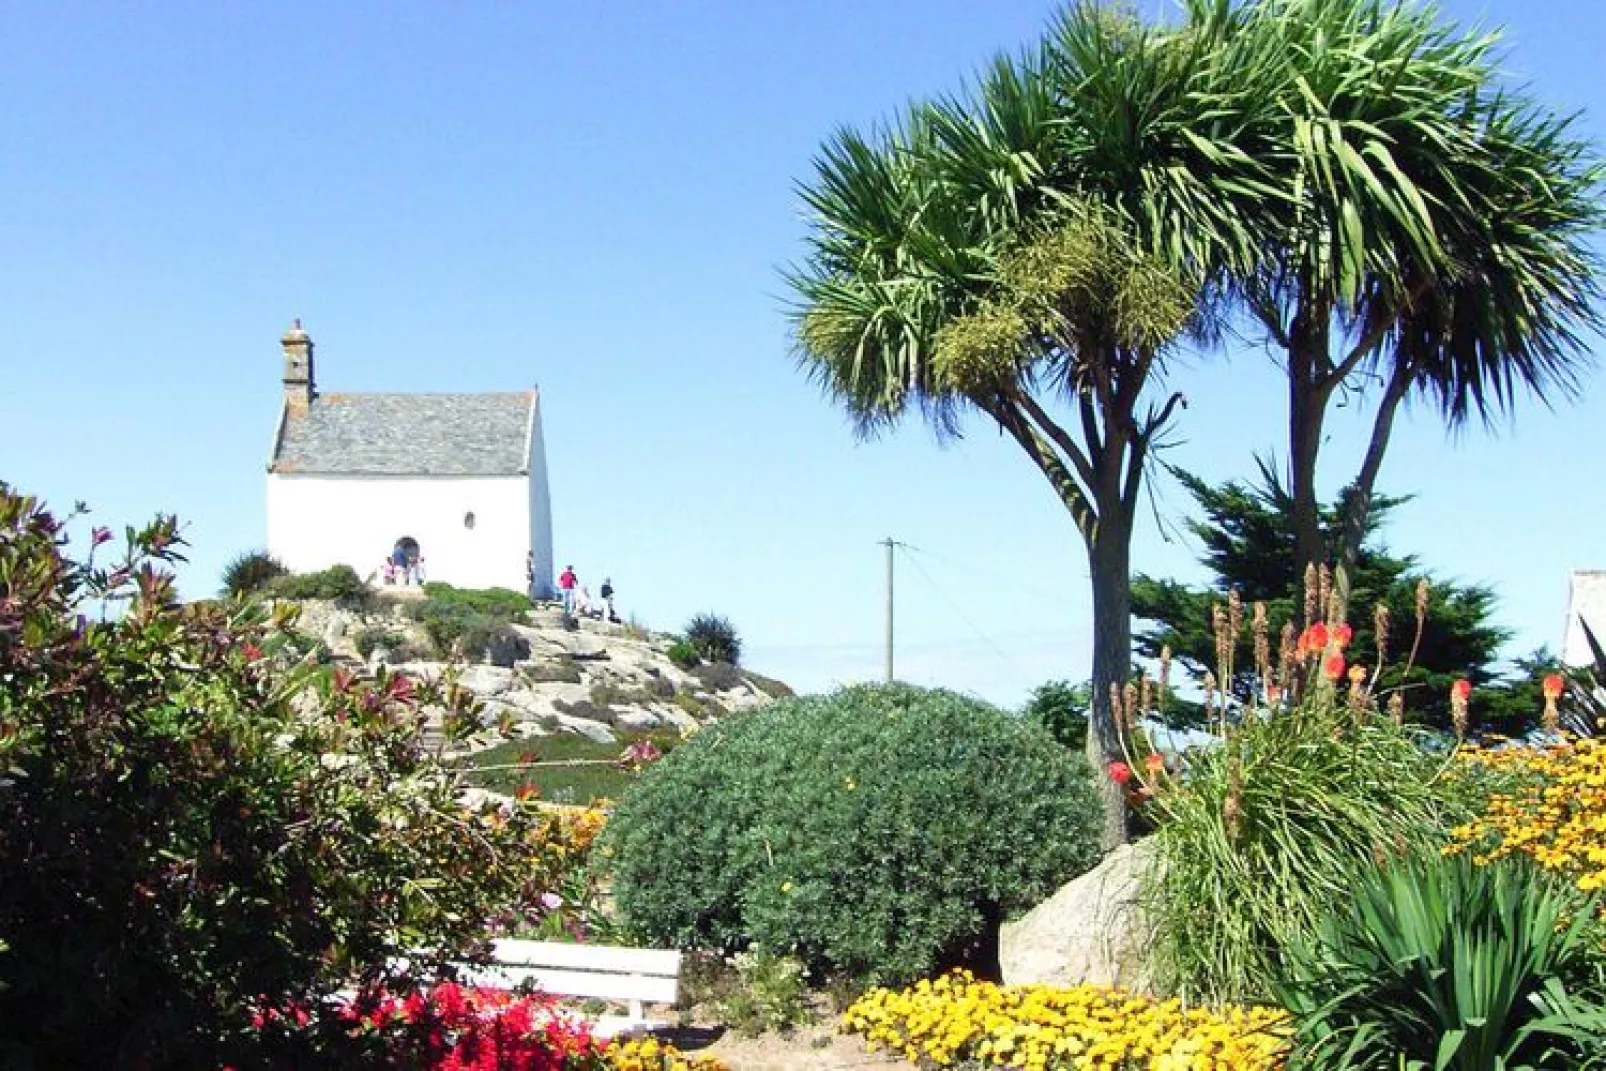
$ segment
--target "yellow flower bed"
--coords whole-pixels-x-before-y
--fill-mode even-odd
[[[1048,1069],[1067,1068],[1264,1071],[1282,1067],[1286,1051],[1287,1015],[1278,1009],[1229,1007],[1216,1011],[1184,1007],[1176,1000],[1160,1001],[1104,987],[998,986],[961,971],[902,990],[876,989],[865,994],[843,1014],[842,1029],[863,1035],[872,1049],[885,1048],[910,1060],[945,1066],[962,1059],[1000,1068]]]
[[[1452,831],[1447,854],[1469,852],[1479,866],[1515,854],[1527,855],[1545,869],[1572,876],[1582,891],[1606,889],[1606,744],[1593,738],[1553,746],[1510,748],[1498,751],[1465,749],[1462,761],[1478,764],[1491,771],[1517,776],[1513,790],[1490,795],[1484,815]]]
[[[612,1045],[607,1051],[608,1066],[619,1071],[727,1071],[726,1064],[713,1057],[683,1053],[670,1043],[648,1036]]]

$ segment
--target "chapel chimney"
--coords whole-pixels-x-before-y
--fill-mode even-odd
[[[283,380],[286,400],[289,404],[305,407],[310,403],[315,395],[315,385],[313,359],[314,345],[308,333],[303,328],[298,317],[281,338],[284,361]]]

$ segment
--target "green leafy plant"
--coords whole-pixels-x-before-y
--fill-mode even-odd
[[[1509,860],[1481,867],[1468,858],[1431,853],[1364,873],[1309,938],[1291,945],[1282,978],[1272,986],[1276,997],[1294,1015],[1296,1034],[1293,1067],[1329,1069],[1404,1067],[1470,1071],[1495,1069],[1599,1067],[1606,1062],[1606,996],[1593,955],[1602,937],[1596,903],[1523,861]]]
[[[226,565],[222,575],[222,592],[227,595],[238,596],[262,591],[275,579],[288,575],[286,567],[266,551],[252,551],[240,554]]]
[[[365,659],[369,658],[376,649],[383,648],[394,651],[404,648],[407,642],[406,637],[395,630],[379,626],[370,626],[358,630],[352,637],[353,647]]]
[[[622,922],[646,938],[683,947],[710,947],[729,952],[749,948],[799,956],[813,970],[893,983],[926,976],[945,966],[986,961],[999,921],[1031,906],[1095,861],[1101,815],[1086,762],[1062,749],[1045,732],[982,702],[939,691],[892,685],[848,688],[829,695],[787,699],[715,722],[646,771],[620,802],[604,836],[604,858]]]
[[[1408,850],[1428,850],[1444,843],[1448,830],[1467,813],[1438,777],[1445,761],[1426,750],[1424,734],[1375,718],[1360,723],[1341,706],[1315,699],[1294,714],[1245,720],[1222,746],[1189,753],[1185,774],[1158,786],[1146,812],[1154,823],[1154,865],[1146,883],[1146,911],[1154,926],[1153,967],[1161,987],[1196,999],[1238,1001],[1263,998],[1282,950],[1312,932],[1331,904],[1345,899],[1357,876]]]
[[[285,575],[270,581],[265,590],[275,597],[287,599],[317,599],[330,600],[349,605],[359,605],[372,593],[351,566],[341,564],[314,573]]]
[[[521,621],[534,604],[525,594],[505,588],[470,589],[458,588],[446,583],[433,581],[423,584],[423,590],[428,600],[440,605],[461,606],[480,613],[512,621]]]
[[[739,1035],[754,1036],[768,1032],[790,1033],[794,1028],[811,1020],[807,968],[798,958],[757,949],[736,953],[730,960],[737,977],[736,985],[715,1006],[720,1019]]]
[[[688,640],[680,639],[673,642],[666,652],[666,657],[675,665],[684,670],[689,670],[699,665],[702,660],[698,651]]]
[[[88,554],[70,558],[65,526],[36,502],[0,485],[0,786],[0,1026],[5,1063],[41,1067],[344,1066],[339,1030],[321,1037],[333,1049],[267,1052],[253,1018],[265,1010],[318,1009],[339,989],[370,984],[405,986],[480,947],[488,919],[544,892],[555,870],[541,835],[550,818],[531,806],[464,808],[455,776],[417,746],[428,704],[451,740],[481,728],[467,694],[380,671],[370,681],[278,652],[274,640],[294,624],[296,607],[263,603],[179,605],[170,568],[182,545],[173,518],[159,519],[113,551],[109,531],[95,529]]]
[[[1041,726],[1065,747],[1080,753],[1085,748],[1088,724],[1087,716],[1091,705],[1090,685],[1059,680],[1046,682],[1034,689],[1022,713],[1028,721]]]
[[[710,613],[702,613],[695,616],[688,622],[683,631],[683,638],[702,660],[712,663],[727,663],[734,666],[740,662],[742,644],[735,628],[727,618]]]

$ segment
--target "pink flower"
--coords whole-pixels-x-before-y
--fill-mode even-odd
[[[1118,784],[1125,785],[1132,777],[1131,767],[1123,761],[1115,761],[1110,763],[1108,768],[1111,778]]]
[[[564,903],[563,897],[553,892],[548,891],[543,893],[539,899],[544,909],[548,911],[554,911],[562,907]]]
[[[110,529],[103,526],[97,526],[92,529],[91,536],[91,546],[98,546],[110,541],[113,537]]]

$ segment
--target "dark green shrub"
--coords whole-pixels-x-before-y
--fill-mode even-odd
[[[677,640],[666,650],[666,656],[671,663],[684,670],[689,670],[701,664],[701,658],[695,647],[685,640]]]
[[[578,684],[582,679],[581,669],[568,655],[555,658],[548,658],[529,664],[523,668],[523,676],[529,683],[543,683],[552,682]]]
[[[406,637],[397,631],[380,626],[370,626],[357,631],[352,638],[354,647],[362,658],[368,659],[376,649],[381,648],[396,651],[403,649],[407,643]]]
[[[349,604],[359,604],[369,595],[369,589],[351,566],[341,564],[313,573],[285,575],[269,582],[265,591],[276,597],[290,599],[323,599]]]
[[[1087,715],[1090,705],[1090,686],[1061,680],[1045,682],[1033,691],[1023,711],[1023,716],[1029,721],[1042,726],[1064,746],[1079,753],[1085,748],[1088,724]]]
[[[1591,949],[1601,942],[1597,903],[1519,859],[1480,867],[1464,856],[1446,858],[1437,852],[1365,872],[1309,940],[1291,947],[1283,976],[1273,993],[1294,1016],[1297,1032],[1293,1067],[1338,1069],[1404,1066],[1464,1071],[1504,1068],[1571,1068],[1587,1066],[1606,1052],[1606,997]]]
[[[622,800],[604,834],[616,903],[626,926],[659,943],[736,951],[746,947],[801,956],[810,964],[877,982],[902,983],[959,962],[984,963],[999,920],[1032,906],[1095,860],[1101,817],[1086,762],[1060,748],[1046,733],[981,702],[945,692],[892,684],[786,700],[714,723],[647,771]]]
[[[457,648],[467,660],[484,662],[499,667],[510,668],[517,662],[528,658],[531,650],[530,643],[507,623],[497,618],[486,615],[479,615],[472,619],[456,640]]]
[[[179,605],[169,567],[181,544],[171,517],[134,534],[126,549],[100,548],[88,564],[70,559],[56,519],[0,486],[0,850],[0,1065],[41,1068],[351,1067],[344,1029],[320,1036],[320,1052],[285,1038],[274,1052],[251,1018],[260,1010],[316,1009],[337,991],[402,972],[421,975],[470,952],[493,914],[533,906],[551,876],[531,836],[545,818],[520,805],[492,824],[488,807],[464,809],[454,776],[416,746],[426,705],[443,713],[443,732],[457,740],[479,726],[471,710],[436,686],[379,673],[371,682],[276,656],[267,605]],[[126,611],[107,621],[98,610],[105,599],[126,600]]]
[[[729,663],[733,666],[739,664],[742,645],[735,628],[727,618],[710,613],[703,613],[695,616],[686,624],[682,637],[704,661]]]
[[[222,574],[222,592],[227,595],[236,596],[263,591],[275,579],[288,575],[288,571],[284,565],[265,551],[252,551],[241,554],[228,563]]]
[[[718,692],[740,688],[746,681],[741,672],[728,662],[718,662],[694,667],[689,671],[707,690]]]
[[[485,589],[462,589],[443,582],[427,582],[422,586],[427,600],[438,604],[462,606],[479,613],[501,618],[510,621],[522,621],[526,612],[534,605],[526,595],[509,589],[497,587]]]

